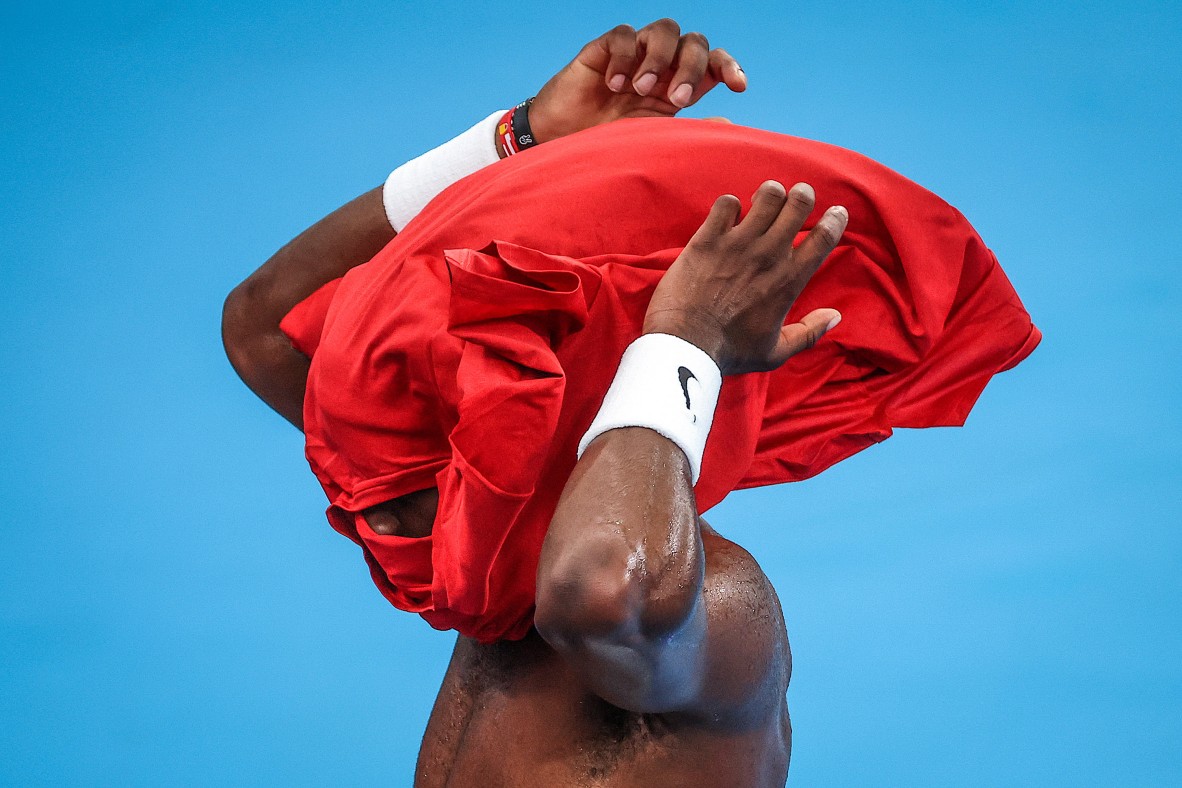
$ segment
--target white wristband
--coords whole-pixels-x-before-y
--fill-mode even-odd
[[[499,158],[494,139],[496,124],[506,111],[501,109],[451,140],[395,169],[388,177],[383,188],[383,201],[387,217],[395,231],[401,231],[422,209],[431,200],[450,185],[484,167],[497,162]]]
[[[690,464],[692,481],[696,484],[700,474],[702,459],[722,381],[720,370],[707,353],[685,340],[668,334],[646,334],[631,343],[624,353],[615,377],[594,420],[577,447],[579,458],[596,437],[612,429],[637,426],[652,429],[678,445],[684,452]]]

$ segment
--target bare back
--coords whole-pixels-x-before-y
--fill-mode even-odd
[[[522,641],[482,645],[460,636],[424,736],[414,783],[419,788],[513,788],[583,786],[659,788],[663,786],[782,786],[786,779],[791,743],[791,730],[785,696],[792,666],[782,612],[770,582],[748,552],[702,525],[707,569],[703,592],[710,628],[729,634],[743,632],[749,648],[730,651],[729,664],[717,666],[720,671],[742,674],[756,691],[743,705],[708,716],[685,713],[639,714],[611,705],[591,692],[574,669],[534,631]]]

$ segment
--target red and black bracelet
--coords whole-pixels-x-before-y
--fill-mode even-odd
[[[528,112],[535,98],[531,97],[506,112],[497,125],[497,136],[501,141],[507,155],[514,155],[538,144],[529,125]]]

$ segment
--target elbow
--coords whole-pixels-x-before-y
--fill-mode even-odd
[[[223,304],[221,330],[223,346],[230,363],[241,376],[252,367],[259,350],[260,341],[269,333],[278,332],[278,325],[271,326],[266,323],[265,309],[252,278],[248,278],[233,289],[227,296]]]
[[[543,564],[539,572],[536,600],[535,625],[542,637],[556,647],[575,647],[593,640],[632,643],[663,638],[681,629],[693,613],[701,590],[701,566],[688,566],[684,572],[674,568],[655,575],[644,571],[645,562],[632,553],[601,544]]]
[[[578,671],[589,688],[609,703],[638,713],[659,712],[685,707],[701,689],[694,677],[703,675],[700,662],[706,622],[699,584],[689,582],[681,585],[691,593],[661,594],[651,579],[628,570],[628,564],[584,561],[577,565],[556,563],[540,572],[534,625],[543,639]]]
[[[550,569],[540,572],[536,597],[535,625],[541,635],[553,645],[566,644],[573,645],[592,638],[611,638],[638,629],[638,602],[636,590],[622,571],[612,571],[608,565],[590,566],[586,563],[575,567],[567,560]]]
[[[249,366],[251,343],[249,294],[246,281],[233,289],[225,299],[222,312],[221,331],[223,346],[228,359],[235,370],[241,375],[244,369]]]

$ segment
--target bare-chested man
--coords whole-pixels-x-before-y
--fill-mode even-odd
[[[424,736],[415,777],[416,786],[646,786],[771,786],[784,784],[792,745],[786,697],[792,662],[779,603],[768,579],[748,552],[713,531],[696,512],[689,462],[682,448],[651,429],[632,427],[605,431],[588,446],[567,483],[544,543],[538,571],[535,628],[524,639],[484,645],[460,636]],[[724,375],[773,368],[814,343],[838,317],[834,310],[815,310],[798,323],[781,326],[793,301],[839,239],[847,222],[844,209],[829,209],[795,249],[794,238],[815,205],[811,188],[768,182],[759,188],[745,217],[734,196],[721,196],[705,222],[660,283],[649,306],[643,331],[680,337],[708,353]],[[377,188],[327,216],[283,248],[232,293],[225,304],[224,337],[228,355],[245,382],[281,415],[300,428],[308,361],[278,328],[287,311],[325,283],[373,257],[394,237]],[[598,38],[542,89],[529,113],[534,133],[543,141],[622,117],[673,115],[720,82],[742,91],[746,78],[730,56],[663,19],[637,32],[622,26]],[[364,512],[374,532],[412,537],[431,533],[439,495],[430,488],[389,501]]]

